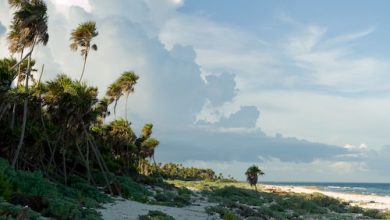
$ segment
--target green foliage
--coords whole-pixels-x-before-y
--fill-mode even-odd
[[[41,215],[39,213],[35,212],[28,208],[26,209],[25,207],[18,205],[14,205],[7,202],[1,197],[0,198],[0,220],[3,220],[16,219],[22,211],[23,210],[25,210],[27,212],[26,219],[32,219],[30,220],[40,219]]]
[[[98,213],[93,209],[97,208],[99,203],[112,201],[112,199],[106,195],[100,192],[94,187],[90,185],[83,179],[76,177],[70,177],[70,186],[65,186],[61,184],[52,182],[43,177],[40,172],[36,172],[16,171],[9,167],[6,161],[0,158],[0,172],[3,172],[8,181],[19,194],[31,196],[38,196],[42,198],[44,203],[47,207],[42,210],[42,214],[46,216],[51,216],[60,219],[99,219],[100,217]],[[12,208],[13,206],[7,205]]]
[[[223,220],[239,220],[240,218],[234,214],[234,213],[230,211],[230,212],[225,213],[223,216]]]
[[[5,175],[3,171],[0,171],[0,197],[2,197],[7,200],[9,200],[11,198],[12,192],[12,184],[9,180],[7,176]]]
[[[183,207],[188,205],[191,204],[191,194],[183,190],[179,189],[176,193],[176,191],[168,191],[158,192],[154,197],[156,200],[155,204],[170,206]]]
[[[121,188],[122,196],[126,197],[124,198],[129,198],[133,200],[145,203],[149,201],[148,197],[152,195],[153,194],[146,189],[146,188],[132,180],[130,177],[117,177],[117,180]]]
[[[216,181],[214,180],[230,182],[235,182],[234,178],[227,179],[220,175],[217,176],[215,172],[213,170],[209,169],[205,169],[190,167],[185,167],[180,164],[168,163],[163,165],[159,164],[157,165],[157,169],[153,164],[151,168],[153,170],[158,170],[159,174],[163,176],[165,179],[190,181],[201,180],[209,180]]]
[[[240,218],[234,213],[230,210],[222,206],[211,206],[213,207],[208,207],[204,210],[210,215],[217,214],[224,220],[239,220]]]
[[[173,220],[175,219],[171,216],[167,215],[167,214],[160,211],[149,211],[147,215],[143,215],[139,216],[139,220]]]
[[[10,88],[12,82],[15,78],[17,73],[16,72],[15,70],[11,69],[12,65],[13,65],[17,62],[15,60],[7,59],[4,59],[0,60],[0,94],[8,91]]]

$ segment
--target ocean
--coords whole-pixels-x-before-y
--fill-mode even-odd
[[[390,183],[333,183],[303,182],[261,182],[269,185],[279,185],[298,186],[315,187],[321,190],[328,191],[359,194],[369,195],[390,196]]]

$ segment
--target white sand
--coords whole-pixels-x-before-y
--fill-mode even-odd
[[[342,200],[351,203],[351,205],[355,205],[363,208],[378,209],[382,210],[389,209],[390,211],[390,197],[388,196],[365,195],[348,193],[325,191],[313,188],[296,186],[283,186],[263,185],[266,190],[276,190],[285,192],[306,193],[308,194],[313,193],[321,193],[327,196]]]
[[[102,215],[103,219],[108,220],[122,220],[127,219],[134,220],[138,219],[138,216],[147,214],[150,210],[155,210],[163,212],[177,219],[184,220],[207,220],[220,219],[216,216],[210,216],[205,213],[205,207],[216,205],[203,201],[197,201],[195,204],[181,208],[145,204],[133,201],[127,200],[118,200],[113,204],[105,204],[103,209],[98,210]]]

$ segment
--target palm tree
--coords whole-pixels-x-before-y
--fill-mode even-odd
[[[87,58],[89,54],[91,47],[95,52],[97,49],[97,45],[91,42],[94,37],[98,36],[98,33],[96,29],[96,23],[92,21],[88,21],[78,25],[78,27],[71,32],[70,42],[71,40],[70,48],[75,51],[77,51],[80,47],[81,55],[82,57],[83,55],[84,61],[83,67],[79,81],[81,81],[84,75]]]
[[[8,0],[11,7],[17,9],[14,13],[9,35],[7,36],[10,43],[10,52],[23,52],[25,48],[30,48],[29,52],[23,59],[22,56],[18,66],[28,57],[28,61],[25,80],[25,90],[26,96],[24,102],[23,120],[20,140],[16,150],[14,158],[12,162],[12,166],[15,167],[24,139],[27,119],[29,87],[28,85],[31,72],[32,53],[36,45],[42,43],[40,44],[46,45],[49,39],[47,21],[48,23],[47,8],[45,3],[41,0]]]
[[[108,89],[106,93],[106,97],[108,101],[108,105],[112,104],[114,101],[114,114],[116,117],[116,109],[118,101],[123,94],[122,91],[122,89],[117,80],[108,87]]]
[[[125,115],[126,117],[127,115],[127,108],[128,98],[131,93],[134,92],[134,87],[139,77],[138,75],[131,71],[127,71],[127,72],[122,73],[122,75],[113,83],[109,86],[106,95],[107,100],[109,101],[108,104],[115,103],[114,106],[114,114],[116,117],[116,110],[117,104],[120,98],[125,94],[126,94]]]
[[[124,72],[119,79],[119,84],[122,90],[126,95],[125,112],[125,118],[126,118],[128,113],[127,109],[128,105],[128,100],[129,96],[133,91],[134,93],[134,87],[137,82],[137,81],[139,78],[140,77],[133,72],[131,71],[127,71],[129,72]]]
[[[255,187],[256,192],[257,190],[257,185],[256,187],[258,180],[258,176],[260,175],[264,175],[264,172],[255,165],[253,165],[249,167],[245,173],[246,177],[247,175],[247,180],[250,185]]]

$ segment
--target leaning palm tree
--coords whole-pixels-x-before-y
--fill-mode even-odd
[[[28,103],[29,85],[28,85],[31,72],[32,53],[36,45],[41,44],[46,45],[49,39],[47,22],[48,24],[47,7],[43,0],[9,0],[9,3],[12,8],[16,9],[13,16],[12,24],[10,27],[10,33],[8,37],[11,52],[21,52],[28,47],[30,50],[29,52],[23,59],[22,56],[18,66],[28,57],[28,62],[25,75],[25,90],[26,96],[24,102],[23,120],[22,125],[20,140],[16,150],[12,164],[13,168],[16,164],[24,139],[27,119]]]
[[[128,113],[127,109],[128,105],[128,100],[129,96],[133,91],[134,93],[134,87],[137,82],[137,81],[139,78],[140,77],[133,72],[129,71],[130,72],[124,72],[118,80],[120,81],[118,82],[122,90],[122,92],[126,94],[125,113],[125,118],[126,118]]]
[[[247,175],[247,180],[250,185],[255,187],[256,192],[257,190],[257,185],[256,187],[258,180],[258,176],[260,175],[264,175],[264,172],[255,165],[253,165],[249,167],[245,173],[246,177]]]
[[[81,81],[83,77],[85,70],[87,58],[91,49],[95,51],[97,50],[97,45],[91,42],[94,37],[98,36],[98,33],[96,29],[96,23],[92,21],[89,21],[82,23],[75,29],[71,32],[70,42],[71,40],[70,48],[75,51],[76,51],[80,48],[81,55],[84,59],[83,67],[79,81]]]

